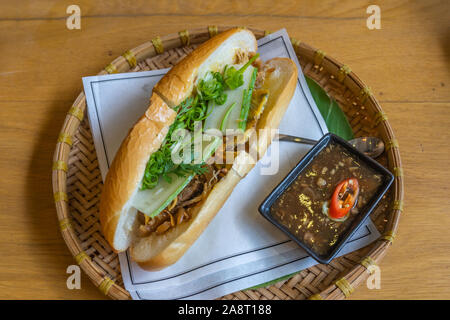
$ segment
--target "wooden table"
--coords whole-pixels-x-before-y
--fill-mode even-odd
[[[43,299],[100,299],[104,297],[83,274],[81,290],[67,290],[66,285],[66,267],[74,262],[59,232],[54,204],[52,200],[51,171],[52,157],[57,137],[69,107],[82,88],[81,77],[95,74],[112,60],[127,50],[159,35],[206,25],[244,25],[268,30],[287,29],[290,35],[323,50],[348,65],[368,84],[386,112],[398,138],[406,177],[406,202],[397,238],[381,265],[381,290],[370,290],[361,285],[351,297],[355,299],[425,298],[450,298],[450,217],[449,212],[450,142],[450,5],[449,1],[377,1],[381,8],[381,30],[369,30],[366,25],[368,1],[272,1],[188,1],[184,4],[161,1],[75,1],[18,1],[0,3],[0,203],[1,207],[0,224],[0,299],[36,298]],[[81,7],[81,30],[67,30],[66,25],[66,6],[73,2]]]

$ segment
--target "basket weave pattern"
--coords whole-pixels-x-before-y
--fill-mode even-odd
[[[305,74],[315,80],[330,96],[336,100],[348,118],[355,136],[377,136],[383,139],[387,147],[385,154],[378,160],[396,175],[395,183],[371,216],[382,235],[380,239],[367,247],[333,260],[329,265],[317,265],[302,271],[290,278],[265,288],[236,292],[221,299],[341,299],[349,296],[358,285],[365,280],[370,273],[371,266],[377,264],[382,259],[395,236],[400,214],[403,208],[403,175],[398,146],[385,115],[367,87],[351,71],[348,67],[339,63],[321,51],[293,39],[291,39]],[[98,212],[102,181],[90,128],[86,116],[86,99],[82,92],[76,100],[68,113],[56,146],[53,168],[53,184],[55,201],[62,234],[76,261],[105,295],[115,299],[129,299],[130,295],[123,287],[118,256],[107,243],[100,230]],[[107,66],[100,74],[152,70],[171,67],[201,43],[217,33],[226,29],[213,26],[189,31],[185,30],[179,33],[157,38],[127,52]],[[259,39],[268,33],[251,29]]]

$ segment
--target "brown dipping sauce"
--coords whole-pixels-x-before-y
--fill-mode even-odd
[[[363,208],[377,192],[378,188],[382,185],[382,176],[349,153],[346,149],[338,144],[332,142],[326,147],[320,151],[270,208],[270,213],[276,221],[288,229],[290,233],[319,255],[327,254],[351,226],[354,220]],[[347,215],[345,221],[339,222],[331,220],[324,212],[323,205],[331,199],[334,191],[339,183],[347,178],[357,178],[359,183],[359,194],[356,204]]]

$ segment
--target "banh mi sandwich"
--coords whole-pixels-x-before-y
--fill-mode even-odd
[[[217,213],[241,179],[255,166],[249,159],[248,146],[238,152],[224,150],[225,136],[210,136],[202,142],[202,152],[192,153],[197,155],[196,162],[184,161],[178,164],[173,160],[173,153],[182,146],[190,148],[191,139],[173,138],[175,130],[182,129],[195,134],[195,122],[202,125],[201,133],[212,130],[224,133],[230,129],[243,133],[239,140],[241,144],[249,143],[249,132],[272,132],[264,129],[277,129],[291,99],[296,86],[297,68],[292,60],[285,58],[275,58],[264,62],[258,57],[256,40],[252,32],[246,29],[235,28],[225,31],[202,44],[172,68],[154,87],[148,109],[129,132],[116,154],[107,174],[101,196],[100,209],[100,219],[103,233],[115,251],[120,252],[130,248],[130,257],[146,270],[157,270],[175,263],[197,239]],[[255,147],[259,156],[263,155],[273,137],[271,133],[259,134]],[[229,151],[237,154],[234,161],[228,164],[215,161]],[[185,160],[184,153],[179,154]]]

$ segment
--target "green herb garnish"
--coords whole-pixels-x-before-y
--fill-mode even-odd
[[[238,70],[235,68],[226,66],[224,70],[224,76],[223,76],[225,84],[232,90],[233,90],[241,86],[244,82],[243,78],[243,74],[248,67],[259,57],[258,53],[250,59],[247,63]]]
[[[197,92],[200,99],[205,100],[211,100],[215,101],[219,105],[223,105],[225,102],[227,97],[224,91],[224,80],[222,74],[218,72],[208,72],[204,79],[200,80],[197,87]]]
[[[234,107],[235,107],[236,103],[235,101],[234,103],[230,105],[224,116],[220,125],[220,130],[223,131],[228,120],[229,116],[229,115]]]
[[[172,160],[172,151],[180,141],[172,140],[172,135],[176,129],[185,129],[191,132],[195,130],[194,126],[196,122],[202,121],[207,118],[213,110],[213,104],[225,104],[227,96],[224,92],[225,83],[224,85],[222,74],[215,72],[210,72],[198,84],[195,97],[189,97],[174,109],[177,113],[176,119],[169,129],[160,149],[152,154],[146,166],[141,188],[142,190],[154,188],[158,183],[160,176],[170,184],[172,180],[170,176],[172,174],[179,176],[185,176],[191,174],[201,174],[205,172],[204,163],[197,164],[191,163],[174,164]],[[195,154],[191,151],[192,159]],[[193,147],[192,140],[191,147]]]
[[[194,98],[189,98],[184,101],[178,106],[174,108],[177,112],[177,116],[174,122],[169,128],[169,130],[159,150],[153,153],[147,163],[141,188],[142,190],[154,188],[158,183],[160,176],[170,184],[172,180],[170,176],[172,174],[179,176],[185,176],[193,173],[198,174],[202,174],[206,169],[202,167],[203,163],[199,164],[187,163],[175,164],[172,160],[172,152],[174,147],[180,141],[176,140],[172,140],[172,135],[175,130],[180,129],[186,129],[194,132],[194,122],[201,121],[207,116],[207,101],[201,100],[197,96]],[[193,152],[191,154],[193,158]]]
[[[245,131],[247,125],[247,121],[251,103],[251,99],[253,92],[253,91],[255,84],[257,72],[257,71],[256,67],[253,71],[250,82],[248,90],[247,89],[243,91],[243,98],[241,111],[239,120],[239,126],[237,127],[243,131]]]
[[[248,67],[258,58],[259,54],[255,54],[244,66],[237,70],[233,67],[225,66],[223,73],[217,72],[208,72],[203,79],[199,81],[194,96],[188,98],[174,109],[177,113],[174,123],[169,128],[169,130],[159,150],[153,153],[147,163],[141,187],[142,190],[154,188],[158,183],[161,177],[169,183],[172,181],[171,175],[184,176],[192,174],[201,174],[205,172],[204,163],[197,164],[191,163],[187,163],[175,164],[172,160],[172,152],[181,141],[176,140],[172,140],[172,135],[176,129],[185,129],[191,132],[195,130],[194,126],[196,122],[202,121],[210,115],[214,108],[214,104],[219,105],[226,104],[227,96],[224,91],[228,88],[233,90],[239,87],[244,83],[243,78],[243,74]],[[256,77],[256,68],[252,76],[252,78],[249,89],[244,91],[244,95],[239,126],[245,128],[250,105],[250,101]],[[224,128],[231,110],[235,107],[235,103],[230,106],[225,115],[221,125],[221,131]],[[192,157],[191,162],[194,160],[194,153],[191,152]],[[193,148],[193,144],[191,140],[191,148]]]

